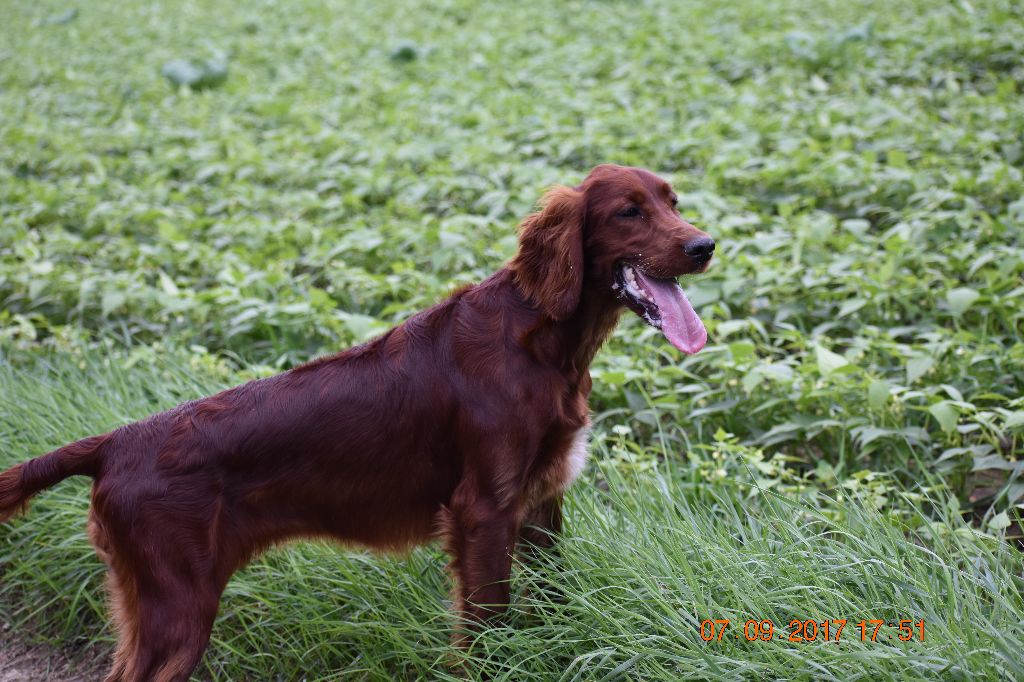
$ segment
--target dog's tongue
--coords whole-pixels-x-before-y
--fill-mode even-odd
[[[653,297],[660,311],[662,322],[661,330],[667,339],[677,348],[687,354],[695,354],[703,348],[707,339],[706,329],[679,285],[673,280],[662,280],[649,277],[637,269],[635,273],[640,282]]]

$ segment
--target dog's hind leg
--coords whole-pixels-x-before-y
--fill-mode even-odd
[[[88,526],[88,534],[98,556],[108,567],[106,583],[109,599],[109,610],[118,638],[111,669],[104,682],[123,682],[127,680],[128,664],[134,658],[137,639],[137,627],[136,588],[130,572],[120,559],[99,515],[94,508],[89,517]]]
[[[157,523],[146,524],[147,514],[141,513],[131,533],[103,532],[102,517],[90,524],[90,532],[101,556],[110,566],[111,609],[118,629],[119,639],[113,666],[105,682],[185,682],[198,664],[207,645],[227,576],[224,571],[218,572],[210,552],[213,538],[206,527],[164,517]]]
[[[119,653],[118,663],[123,665],[122,682],[186,682],[200,660],[207,646],[225,582],[214,576],[209,559],[197,557],[184,548],[187,543],[172,543],[164,532],[156,542],[137,537],[138,549],[132,558],[134,595],[123,595],[132,599],[133,612],[123,622],[122,641],[126,648]]]
[[[157,580],[151,575],[139,575],[115,554],[112,558],[108,579],[111,613],[118,632],[118,641],[111,670],[104,682],[185,682],[197,665],[207,645],[218,607],[222,587],[209,580],[196,581],[193,575],[171,575],[163,568]],[[164,561],[174,561],[168,556]]]
[[[118,636],[118,643],[114,654],[112,667],[104,682],[127,682],[129,665],[134,658],[138,639],[138,623],[135,585],[130,576],[126,576],[111,565],[107,578],[107,584],[111,614]]]
[[[126,682],[186,682],[199,662],[208,643],[219,601],[219,591],[180,585],[177,587],[142,596],[139,601],[138,626],[138,643]]]

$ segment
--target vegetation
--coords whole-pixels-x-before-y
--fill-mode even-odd
[[[1023,678],[1024,603],[1019,542],[1024,463],[1024,8],[1011,0],[858,2],[820,1],[483,3],[449,0],[418,8],[405,3],[126,2],[82,5],[4,2],[0,41],[0,466],[367,338],[501,266],[515,249],[515,225],[550,183],[577,183],[594,164],[609,161],[649,167],[674,182],[683,214],[720,243],[711,272],[682,282],[709,329],[709,347],[687,359],[629,314],[593,367],[595,424],[592,464],[570,496],[562,562],[516,576],[520,597],[508,627],[489,631],[470,653],[470,668],[494,679]],[[450,676],[444,559],[434,547],[387,559],[315,543],[273,551],[232,580],[200,676],[216,679],[418,679]],[[41,497],[26,518],[0,528],[0,621],[60,641],[107,642],[100,566],[84,536],[87,482],[75,480]],[[841,642],[746,641],[742,623],[769,619],[788,638],[791,620],[849,619]],[[869,618],[925,620],[925,641],[861,640],[852,623]],[[723,642],[701,639],[703,619],[732,620]],[[529,586],[553,580],[564,601]]]

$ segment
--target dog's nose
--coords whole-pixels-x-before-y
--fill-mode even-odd
[[[715,250],[715,241],[709,237],[701,237],[692,240],[684,244],[684,253],[691,258],[700,259],[709,259]]]

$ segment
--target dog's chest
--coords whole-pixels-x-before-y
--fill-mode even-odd
[[[562,494],[579,476],[586,465],[589,441],[589,422],[573,431],[567,432],[559,441],[558,445],[549,452],[547,458],[531,478],[527,493],[528,503],[536,503]]]

